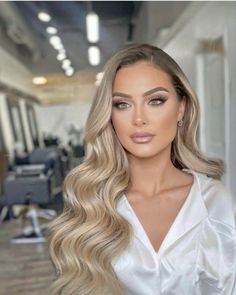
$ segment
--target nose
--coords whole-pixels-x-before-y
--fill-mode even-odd
[[[148,124],[148,120],[144,110],[143,107],[138,107],[134,109],[133,120],[134,125],[139,126],[145,125]]]

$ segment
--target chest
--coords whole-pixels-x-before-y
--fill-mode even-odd
[[[132,209],[145,233],[152,246],[157,253],[161,245],[183,205],[187,197],[180,197],[166,196],[162,199],[154,198],[151,200],[147,200],[138,202],[131,204]]]
[[[166,251],[162,251],[162,255],[156,255],[147,244],[141,232],[134,231],[134,236],[131,244],[118,260],[115,266],[115,270],[121,280],[127,288],[127,295],[144,295],[160,295],[180,294],[187,295],[192,294],[196,295],[211,294],[222,294],[226,295],[233,294],[229,281],[229,276],[232,275],[230,283],[234,284],[234,274],[231,270],[235,268],[235,260],[231,257],[236,257],[232,251],[236,242],[231,239],[225,242],[225,235],[218,232],[216,224],[208,219],[202,221],[181,235],[178,239],[174,239],[170,247],[166,247]],[[226,292],[226,285],[230,291]],[[136,226],[135,221],[132,225]],[[231,255],[227,254],[231,251]]]

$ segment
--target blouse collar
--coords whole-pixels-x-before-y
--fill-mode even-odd
[[[185,201],[170,228],[163,241],[157,253],[155,251],[135,213],[134,212],[125,195],[122,196],[118,203],[118,210],[130,223],[134,225],[134,236],[140,240],[144,244],[149,246],[156,255],[161,256],[179,239],[208,216],[208,212],[203,199],[200,186],[200,180],[198,174],[192,170],[188,169],[182,169],[185,171],[192,174],[194,178],[192,186],[188,195]],[[144,237],[144,239],[141,238]]]

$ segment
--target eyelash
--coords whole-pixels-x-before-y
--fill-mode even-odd
[[[126,106],[130,104],[124,101],[116,101],[118,102],[113,102],[113,107],[114,107],[120,110],[128,108],[128,107]],[[153,105],[158,106],[164,104],[164,103],[166,100],[166,98],[158,97],[157,98],[153,98],[149,100],[149,103],[153,101],[160,101],[160,103],[156,103],[150,105]],[[124,107],[121,106],[124,105]]]
[[[121,110],[122,109],[126,109],[128,104],[127,102],[119,101],[113,103],[113,107],[115,107],[117,109]],[[123,105],[124,105],[124,107],[120,107]]]
[[[153,98],[149,100],[149,104],[151,101],[160,101],[160,103],[154,105],[162,105],[166,100],[166,98],[160,97],[155,97],[157,98]]]

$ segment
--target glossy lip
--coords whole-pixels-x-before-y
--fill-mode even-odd
[[[131,138],[144,137],[150,137],[155,135],[150,133],[144,132],[137,132],[135,133],[134,133],[130,136]]]
[[[135,133],[130,136],[133,142],[141,144],[145,143],[149,143],[152,139],[154,136],[153,134],[147,133],[142,133],[139,132]]]

